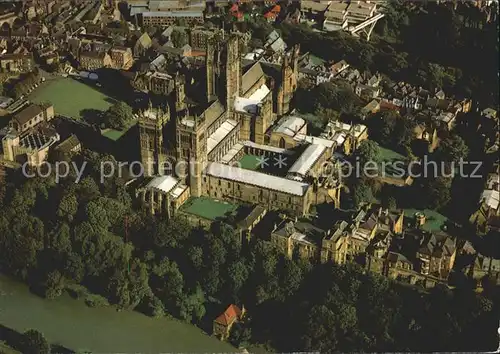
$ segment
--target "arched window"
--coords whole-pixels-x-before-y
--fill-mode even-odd
[[[282,137],[281,136],[279,143],[279,147],[281,148],[285,148],[286,144],[285,139]]]

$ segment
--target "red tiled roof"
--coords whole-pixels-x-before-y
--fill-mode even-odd
[[[271,12],[268,12],[265,14],[264,15],[265,18],[274,18],[278,15],[276,13],[269,11]]]
[[[221,315],[216,318],[215,322],[216,322],[222,325],[227,326],[233,322],[240,317],[242,312],[240,308],[238,306],[231,304]]]

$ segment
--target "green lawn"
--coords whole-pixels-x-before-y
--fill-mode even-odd
[[[422,210],[412,209],[404,209],[405,223],[409,220],[412,224],[414,221],[414,217],[415,213],[420,212],[426,215],[426,222],[423,226],[423,229],[427,231],[434,231],[434,232],[442,230],[442,226],[445,224],[448,219],[441,214],[433,210],[426,209]]]
[[[37,103],[45,102],[49,102],[53,104],[55,109],[56,114],[68,116],[76,119],[83,118],[86,109],[91,110],[105,111],[116,101],[90,86],[71,78],[60,77],[55,79],[50,80],[44,83],[29,96],[30,100]]]
[[[226,202],[218,201],[205,197],[191,197],[182,205],[181,210],[188,213],[210,220],[215,220],[219,218],[225,217],[228,213],[234,213],[239,206]]]
[[[396,170],[396,168],[401,168],[405,169],[407,164],[402,165],[399,162],[398,165],[395,165],[396,162],[401,161],[406,162],[406,157],[392,150],[383,147],[379,147],[380,156],[382,163],[381,168],[383,168],[384,172],[387,176],[401,176],[402,170]]]
[[[242,168],[250,170],[257,170],[259,169],[259,165],[258,156],[254,155],[246,154],[239,161],[239,162]]]
[[[124,135],[127,131],[128,130],[121,131],[113,129],[106,129],[101,131],[102,135],[114,141],[116,141]]]
[[[384,161],[391,162],[400,160],[403,161],[405,160],[405,157],[402,155],[392,150],[386,148],[380,147],[379,146],[380,155],[382,160]]]
[[[44,299],[31,293],[26,285],[0,275],[0,325],[22,333],[28,329],[35,329],[41,331],[52,344],[57,344],[71,350],[63,352],[92,353],[232,353],[238,352],[236,348],[209,335],[204,334],[201,330],[190,324],[169,317],[153,318],[144,315],[139,312],[125,310],[118,312],[114,306],[91,308],[85,305],[82,298],[75,300],[65,293],[56,299],[50,300]],[[6,349],[0,345],[0,352]],[[0,341],[3,334],[0,330]],[[6,351],[10,354],[18,353]]]

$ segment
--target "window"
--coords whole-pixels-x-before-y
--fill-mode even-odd
[[[218,183],[219,186],[221,186],[221,180],[219,180]]]

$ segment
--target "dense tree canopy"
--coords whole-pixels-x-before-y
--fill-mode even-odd
[[[213,308],[223,311],[229,303],[244,304],[248,311],[249,318],[231,332],[230,339],[233,344],[263,343],[274,350],[285,351],[362,351],[487,350],[495,338],[497,302],[493,302],[494,293],[479,295],[465,289],[454,292],[446,292],[440,297],[410,289],[376,275],[367,274],[354,266],[316,265],[304,260],[284,258],[269,242],[255,240],[243,249],[239,236],[229,224],[215,222],[210,229],[193,228],[182,218],[172,219],[154,218],[119,201],[117,191],[123,189],[123,181],[116,177],[101,184],[95,170],[104,157],[85,152],[89,164],[84,177],[76,186],[73,180],[64,180],[57,185],[52,178],[31,180],[8,184],[8,191],[0,210],[0,270],[22,279],[47,298],[55,298],[63,292],[82,287],[98,295],[87,296],[86,301],[90,306],[105,305],[107,301],[122,308],[135,309],[157,318],[166,314],[201,325],[211,324],[215,315]],[[123,216],[128,215],[128,235],[125,239]],[[360,200],[366,199],[360,183]],[[451,305],[441,305],[443,295]],[[435,191],[443,189],[437,184]]]
[[[121,130],[127,127],[133,119],[133,113],[132,109],[129,105],[122,101],[118,101],[108,109],[108,110],[105,114],[105,119],[106,123],[109,127],[114,129]]]

